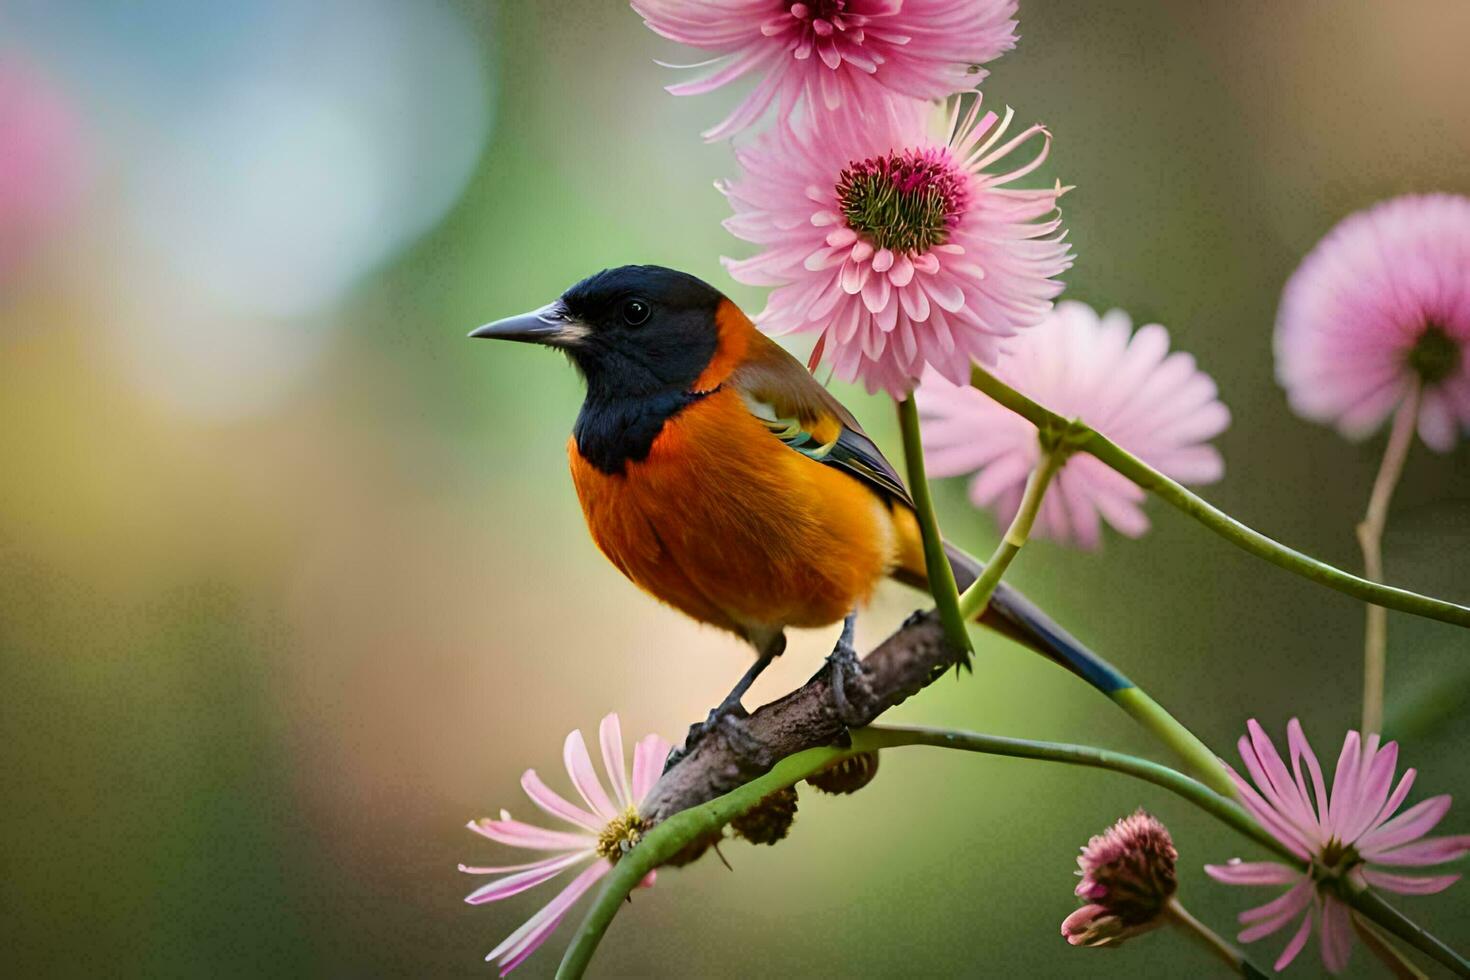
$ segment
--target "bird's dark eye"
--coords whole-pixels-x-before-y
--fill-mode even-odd
[[[648,320],[651,314],[651,305],[644,300],[633,298],[624,301],[621,306],[621,316],[628,325],[635,326],[640,325]]]

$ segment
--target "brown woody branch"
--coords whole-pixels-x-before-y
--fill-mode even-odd
[[[845,683],[835,683],[831,667],[822,670],[802,687],[762,707],[736,725],[719,726],[663,774],[640,809],[649,823],[657,823],[680,811],[707,802],[767,772],[780,759],[806,749],[843,743],[849,728],[867,725],[888,709],[910,697],[955,666],[965,663],[966,654],[949,644],[938,616],[932,612],[913,614],[902,627],[861,660],[856,675],[849,673]]]

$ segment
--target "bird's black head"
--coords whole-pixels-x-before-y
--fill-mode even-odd
[[[564,350],[587,379],[590,398],[631,398],[689,390],[714,355],[718,342],[717,309],[724,298],[717,290],[694,276],[659,266],[629,265],[599,272],[568,288],[557,301],[530,313],[498,321],[475,330],[469,336],[532,342]]]

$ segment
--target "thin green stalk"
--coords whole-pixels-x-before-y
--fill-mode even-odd
[[[1282,568],[1360,600],[1387,608],[1470,628],[1470,608],[1367,580],[1284,546],[1235,519],[1147,465],[1094,430],[1078,446],[1143,489],[1155,494],[1235,545]],[[980,367],[972,369],[972,385],[1039,427],[1067,425],[1067,420],[1005,384]]]
[[[1380,468],[1374,482],[1364,519],[1357,525],[1356,532],[1364,558],[1364,574],[1371,581],[1383,580],[1382,543],[1392,496],[1401,476],[1414,435],[1421,397],[1421,385],[1416,381],[1396,414]],[[1387,631],[1386,609],[1371,603],[1366,608],[1364,658],[1363,735],[1382,732],[1385,680]]]
[[[851,747],[810,749],[785,758],[768,773],[716,799],[673,815],[649,831],[609,874],[565,954],[556,976],[564,980],[582,977],[610,923],[638,882],[693,840],[708,836],[773,792],[792,785],[842,759],[858,753],[910,745],[926,745],[1114,770],[1150,782],[1185,798],[1293,864],[1299,863],[1289,850],[1255,823],[1238,803],[1217,794],[1198,781],[1152,761],[1094,747],[1041,742],[938,729],[869,726],[852,732]]]
[[[853,731],[851,747],[810,749],[785,758],[764,775],[716,799],[681,812],[658,824],[612,868],[556,972],[559,980],[582,978],[607,928],[631,891],[646,875],[693,840],[709,835],[774,791],[792,785],[839,760],[855,754],[910,745],[925,745],[1113,770],[1155,784],[1183,798],[1260,844],[1290,865],[1300,867],[1300,859],[1253,820],[1241,806],[1186,775],[1152,761],[1095,747],[1034,741],[975,733],[926,728],[873,726]],[[1470,963],[1370,891],[1344,892],[1344,899],[1375,922],[1460,975],[1470,977]]]
[[[1179,901],[1176,894],[1166,905],[1165,909],[1168,919],[1182,931],[1227,965],[1233,972],[1249,978],[1268,976],[1253,964],[1235,947],[1191,914]]]
[[[1214,790],[1229,798],[1237,798],[1238,792],[1217,755],[1196,736],[1138,686],[1130,686],[1109,692],[1109,697],[1141,725],[1150,731],[1189,764],[1190,768]]]
[[[1364,945],[1390,972],[1398,980],[1427,980],[1427,974],[1403,952],[1383,930],[1355,910],[1350,915],[1350,920],[1355,932]]]
[[[767,773],[707,803],[684,810],[668,818],[646,833],[635,847],[623,856],[605,878],[604,883],[562,959],[556,974],[557,980],[574,980],[583,976],[605,932],[633,889],[646,875],[691,842],[716,832],[735,817],[748,810],[770,793],[792,785],[849,755],[856,754],[854,749],[816,748],[797,753],[782,760]],[[854,747],[861,742],[861,731],[852,733]]]
[[[1407,943],[1425,953],[1461,977],[1470,977],[1470,961],[1410,920],[1376,893],[1370,890],[1351,891],[1347,888],[1340,888],[1339,893],[1347,902],[1370,919]]]
[[[951,644],[968,655],[973,650],[966,626],[966,620],[960,611],[958,588],[953,572],[945,553],[925,468],[917,409],[912,396],[897,403],[909,487],[914,503],[922,538],[928,581],[947,636]]]
[[[1043,458],[1028,479],[1020,506],[1008,529],[979,576],[961,596],[959,602],[960,615],[965,622],[972,621],[986,609],[1003,575],[1028,538],[1050,482],[1064,462],[1066,449],[1057,441]]]
[[[855,752],[860,738],[868,749],[923,745],[1112,770],[1159,786],[1189,801],[1296,866],[1300,862],[1289,849],[1257,824],[1236,800],[1213,790],[1198,780],[1154,761],[1098,747],[1039,741],[976,733],[923,727],[875,725],[853,732]]]

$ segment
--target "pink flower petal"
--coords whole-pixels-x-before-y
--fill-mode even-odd
[[[1313,919],[1311,911],[1303,917],[1298,929],[1275,962],[1272,968],[1277,972],[1283,971],[1301,952],[1310,936]]]
[[[1324,822],[1324,830],[1330,835],[1335,835],[1338,829],[1346,824],[1358,814],[1358,803],[1356,789],[1362,748],[1360,734],[1355,731],[1349,731],[1346,736],[1334,774],[1329,807],[1329,815]]]
[[[1239,917],[1241,924],[1251,924],[1239,934],[1239,942],[1249,943],[1278,931],[1310,904],[1315,890],[1310,879],[1304,876],[1297,884],[1273,901],[1242,913]]]
[[[563,753],[564,764],[574,785],[588,806],[604,823],[617,817],[620,811],[614,806],[597,776],[584,740],[580,730],[572,730],[565,739]]]
[[[1312,789],[1315,806],[1314,812],[1318,815],[1319,829],[1322,821],[1328,811],[1328,796],[1321,767],[1305,736],[1299,720],[1294,717],[1287,724],[1289,750],[1292,762],[1293,773],[1299,792],[1303,799],[1307,799],[1307,791],[1302,772],[1302,763],[1305,762],[1307,770],[1311,778]]]
[[[660,776],[671,748],[668,742],[656,735],[650,734],[638,742],[635,747],[632,780],[632,792],[636,804],[641,804]]]
[[[1298,830],[1303,841],[1315,846],[1322,842],[1316,816],[1307,800],[1299,793],[1296,784],[1263,728],[1253,718],[1247,724],[1249,739],[1242,739],[1239,748],[1242,758],[1260,790],[1276,810]]]
[[[1370,867],[1362,870],[1363,878],[1371,885],[1401,894],[1420,895],[1434,894],[1444,890],[1459,880],[1462,875],[1456,874],[1426,877],[1400,875],[1377,870]]]
[[[1238,859],[1233,859],[1225,865],[1205,865],[1204,869],[1212,878],[1223,883],[1237,885],[1283,885],[1300,881],[1304,871],[1274,862],[1243,862]]]
[[[611,869],[611,863],[600,859],[586,869],[545,906],[513,932],[485,957],[487,962],[501,956],[502,976],[524,960],[524,956],[511,961],[520,954],[528,954],[540,946],[557,926],[567,911],[587,890]]]
[[[476,875],[509,873],[536,869],[548,867],[562,860],[566,855],[556,855],[536,861],[516,865],[502,866],[477,866],[467,865],[462,863],[458,865],[458,870],[463,873]],[[590,853],[593,844],[589,844],[585,850]]]
[[[1458,859],[1470,851],[1470,834],[1423,839],[1385,852],[1375,852],[1370,859],[1373,863],[1394,866],[1428,866]]]
[[[480,904],[497,901],[526,891],[554,877],[567,868],[585,861],[594,856],[590,851],[565,855],[555,859],[541,867],[525,870],[485,884],[465,897],[465,902],[469,904]]]
[[[1203,429],[1188,420],[1227,412],[1215,396],[1213,383],[1186,359],[1169,360],[1167,332],[1158,326],[1140,328],[1135,334],[1128,316],[1117,310],[1102,316],[1082,303],[1062,302],[1036,326],[1019,330],[1005,341],[1008,352],[992,370],[1000,379],[1065,416],[1079,416],[1130,451],[1170,472],[1175,458],[1190,464],[1188,451],[1212,448],[1193,440]],[[1010,519],[1012,499],[1019,500],[1019,485],[1038,457],[1035,428],[983,396],[965,401],[944,396],[968,385],[970,361],[981,357],[974,330],[958,330],[954,363],[930,350],[924,353],[931,366],[922,379],[918,403],[934,408],[920,421],[930,454],[944,454],[946,474],[980,471],[972,487],[972,502],[995,512],[1002,525]],[[1141,509],[1144,493],[1092,458],[1080,454],[1069,461],[1043,504],[1035,534],[1087,546],[1098,540],[1100,517],[1122,533],[1138,535],[1149,526]],[[1286,799],[1303,801],[1289,807],[1293,820],[1277,814],[1278,824],[1305,824],[1310,833],[1281,829],[1300,849],[1317,836],[1305,794],[1275,760]],[[941,308],[937,300],[929,311],[912,309],[911,294],[932,300],[936,282],[950,282],[948,259],[937,277],[921,273],[899,294],[903,312],[911,317],[928,311],[929,335],[936,336]],[[1002,317],[987,289],[958,291],[963,311],[943,314],[951,322]],[[1196,400],[1183,409],[1155,399],[1160,381],[1193,389]],[[1262,804],[1273,811],[1283,798],[1263,770],[1259,773],[1275,802]],[[951,434],[941,438],[936,431],[941,425]]]
[[[594,815],[572,804],[545,785],[533,768],[528,770],[522,775],[521,785],[531,800],[546,812],[597,834],[601,832],[605,822],[600,820]]]
[[[1369,857],[1422,837],[1434,828],[1448,812],[1453,799],[1448,795],[1441,795],[1424,800],[1365,835],[1357,843],[1358,851],[1365,856]]]
[[[520,822],[512,819],[502,810],[502,818],[496,821],[487,817],[467,823],[467,828],[497,842],[521,848],[539,850],[578,850],[596,842],[596,836],[592,835],[549,830]]]
[[[1340,973],[1347,967],[1353,944],[1353,934],[1348,907],[1329,894],[1321,899],[1321,915],[1320,936],[1322,957],[1324,965],[1330,973]]]
[[[616,713],[610,713],[600,722],[599,741],[605,770],[612,785],[620,810],[634,805],[627,774],[620,720]]]

